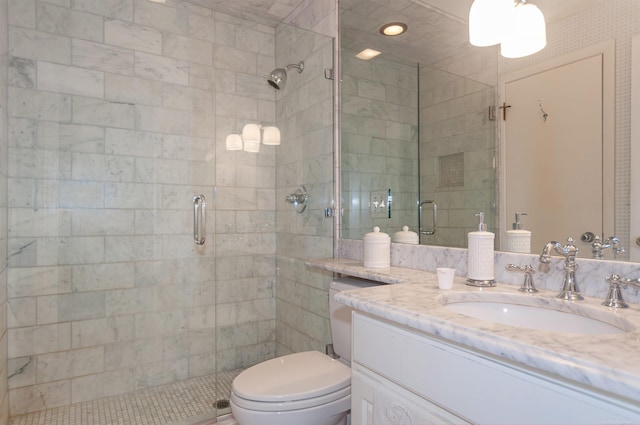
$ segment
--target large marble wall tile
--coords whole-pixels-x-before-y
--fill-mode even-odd
[[[209,42],[199,40],[189,37],[169,33],[164,36],[163,55],[180,60],[184,60],[189,62],[193,62],[204,65],[212,65],[213,54],[212,50],[214,46]]]
[[[68,293],[71,289],[71,268],[64,266],[59,267],[41,267],[13,268],[9,269],[8,274],[7,291],[10,298],[26,297],[42,295]]]
[[[38,356],[36,365],[37,371],[38,383],[43,383],[102,372],[104,369],[104,351],[102,347],[94,347],[85,349],[75,350],[63,353],[55,353]]]
[[[122,47],[128,49],[155,54],[162,54],[162,33],[154,29],[133,24],[129,22],[125,22],[116,20],[107,20],[104,25],[105,43],[111,45]]]
[[[189,27],[188,34],[189,36],[198,39],[208,41],[212,43],[216,41],[215,32],[215,23],[214,19],[210,16],[204,16],[193,13],[190,13],[188,17],[189,21]]]
[[[123,315],[91,320],[85,320],[72,323],[71,332],[71,348],[76,349],[101,345],[106,345],[105,349],[115,343],[126,341],[130,341],[134,339],[134,320],[132,315]]]
[[[116,370],[124,367],[128,368],[144,364],[148,362],[158,362],[162,360],[163,356],[163,341],[159,338],[148,339],[132,341],[128,341],[109,345],[105,347],[105,370]]]
[[[130,129],[135,129],[134,105],[110,102],[101,99],[77,96],[73,96],[73,122],[80,124],[97,125]]]
[[[41,60],[63,64],[71,64],[71,39],[67,37],[52,34],[28,29],[11,26],[9,29],[9,55],[17,57]]]
[[[37,130],[37,146],[49,149],[59,149],[60,151],[87,152],[100,153],[104,152],[104,128],[93,126],[57,123],[53,122],[39,122]]]
[[[7,315],[7,326],[12,328],[19,327],[32,326],[36,325],[36,301],[35,297],[27,297],[23,298],[12,299],[8,302],[6,311]]]
[[[134,0],[71,0],[71,8],[113,18],[120,19],[126,21],[133,21],[133,16],[134,8],[133,6]],[[70,1],[68,0],[61,0],[64,1]]]
[[[9,101],[10,115],[14,117],[29,118],[62,122],[69,122],[71,119],[71,96],[25,89],[15,88],[9,87]]]
[[[71,403],[71,382],[68,380],[59,381],[13,389],[10,392],[10,399],[9,408],[10,412],[28,413],[55,407],[67,405]]]
[[[133,391],[136,387],[132,369],[120,369],[116,371],[99,374],[94,374],[71,379],[71,395],[72,393],[71,403],[77,403],[125,393]]]
[[[120,129],[107,128],[105,136],[105,152],[110,153],[135,157],[157,157],[161,156],[162,152],[163,135],[156,133],[150,133]]]
[[[53,64],[45,62],[38,62],[37,71],[38,78],[37,85],[39,90],[95,97],[104,97],[104,74],[101,72],[88,70],[79,68]]]
[[[135,23],[163,31],[180,34],[184,34],[188,33],[189,22],[188,17],[188,11],[183,8],[170,7],[170,4],[165,5],[158,3],[151,2],[143,0],[130,0],[134,2],[135,10],[135,14],[134,19]]]
[[[70,323],[55,324],[11,329],[8,331],[9,349],[9,358],[34,355],[60,351],[69,350],[71,346]]]
[[[35,29],[36,27],[36,0],[8,0],[8,7],[10,11],[7,19],[9,24],[12,25]]]
[[[105,76],[105,98],[110,101],[135,104],[140,104],[154,106],[161,106],[163,99],[162,95],[163,91],[163,87],[161,82],[134,77],[107,73]],[[132,86],[136,87],[136,90],[131,90]]]
[[[36,85],[36,60],[12,57],[9,63],[9,86],[14,87],[19,87],[25,89],[33,89]]]
[[[105,242],[103,237],[57,237],[53,238],[37,238],[37,265],[44,266],[97,263],[105,260]]]
[[[44,3],[40,3],[37,7],[38,24],[37,29],[41,31],[92,41],[103,42],[104,26],[104,18],[96,15],[77,11]]]
[[[130,50],[82,40],[73,39],[71,47],[71,60],[73,65],[93,69],[121,74],[131,75],[134,74],[134,52]]]
[[[91,291],[96,290],[108,290],[130,288],[134,286],[135,267],[133,263],[126,262],[124,263],[102,264],[73,266],[72,269],[74,279],[71,285],[71,290],[75,292]]]
[[[102,183],[98,182],[72,181],[61,181],[59,185],[59,207],[66,208],[100,208],[105,206],[105,191]]]
[[[183,85],[188,85],[188,63],[182,60],[139,52],[135,52],[135,74],[142,77],[149,78],[171,83]]]

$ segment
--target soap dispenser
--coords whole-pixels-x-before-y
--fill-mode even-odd
[[[506,231],[506,251],[517,253],[531,253],[531,231],[525,230],[520,217],[528,214],[516,211],[515,216],[515,221],[512,226],[512,230]]]
[[[477,230],[472,232],[468,233],[468,252],[467,281],[467,285],[479,287],[491,287],[495,286],[494,266],[494,246],[495,234],[486,230],[486,225],[484,222],[484,213],[480,212],[474,215],[478,218]]]

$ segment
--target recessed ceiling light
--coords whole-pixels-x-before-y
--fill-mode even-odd
[[[376,50],[367,48],[356,54],[356,57],[363,60],[369,60],[381,54],[381,52]]]
[[[408,28],[406,24],[398,22],[389,23],[384,25],[379,29],[380,33],[386,36],[395,36],[400,35],[407,31]]]

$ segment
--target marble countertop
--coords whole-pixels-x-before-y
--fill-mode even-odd
[[[309,267],[323,270],[376,281],[389,284],[407,283],[418,282],[433,275],[433,273],[405,268],[397,267],[382,268],[378,269],[364,267],[362,261],[337,258],[329,258],[327,259],[315,259],[306,261],[305,264]]]
[[[601,305],[602,300],[586,297],[584,301],[568,302],[555,298],[557,291],[540,290],[537,294],[528,295],[517,291],[518,286],[498,283],[497,287],[480,289],[467,286],[463,277],[456,276],[452,290],[439,290],[435,273],[392,267],[388,269],[366,269],[357,261],[340,259],[308,260],[307,266],[392,284],[342,292],[336,295],[337,301],[369,314],[476,349],[618,395],[640,404],[640,307],[632,304],[628,309],[610,309]],[[589,311],[591,316],[598,316],[627,330],[627,332],[615,334],[582,334],[554,332],[517,327],[476,319],[455,312],[444,305],[448,302],[469,301],[488,298],[494,301],[508,300],[520,304],[561,309],[579,314]]]

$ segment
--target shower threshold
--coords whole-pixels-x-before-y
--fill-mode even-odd
[[[216,417],[231,412],[228,408],[215,410],[216,406],[224,405],[221,401],[227,400],[230,394],[231,384],[241,369],[217,373],[217,390],[214,375],[192,378],[178,382],[141,390],[131,393],[44,410],[10,418],[9,425],[139,425],[202,425],[215,423]]]

